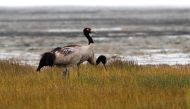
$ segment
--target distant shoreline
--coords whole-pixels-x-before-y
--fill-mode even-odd
[[[76,6],[68,5],[64,6],[65,5],[61,6],[0,6],[0,10],[5,10],[9,11],[13,10],[12,11],[27,9],[30,10],[37,10],[42,11],[55,9],[53,10],[64,10],[66,9],[68,11],[74,11],[72,10],[80,11],[85,9],[86,12],[87,10],[86,11],[87,7],[89,10],[87,11],[96,10],[102,10],[106,9],[119,10],[131,10],[148,11],[163,10],[167,11],[165,10],[190,10],[190,7],[188,6],[181,7],[179,6]],[[25,11],[27,10],[23,10]]]

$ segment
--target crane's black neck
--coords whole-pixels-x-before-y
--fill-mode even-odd
[[[84,34],[88,40],[89,42],[89,46],[91,43],[95,43],[94,42],[92,38],[89,34],[90,33],[84,33]]]

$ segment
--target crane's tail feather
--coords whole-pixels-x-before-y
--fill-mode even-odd
[[[37,69],[37,71],[40,71],[41,68],[45,66],[53,66],[54,64],[55,58],[55,54],[54,54],[50,52],[47,52],[43,54],[40,60],[39,65]]]

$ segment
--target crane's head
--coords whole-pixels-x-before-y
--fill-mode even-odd
[[[101,55],[97,58],[96,63],[97,66],[99,63],[102,63],[104,66],[106,70],[106,66],[105,66],[107,62],[107,60],[106,56],[102,55]]]
[[[84,28],[83,31],[84,34],[88,34],[93,33],[91,30],[91,28]]]
[[[94,43],[94,42],[91,36],[90,37],[90,33],[94,33],[95,32],[91,31],[91,28],[84,28],[83,31],[84,35],[85,35],[89,42],[89,44]]]

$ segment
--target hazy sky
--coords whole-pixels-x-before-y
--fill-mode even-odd
[[[190,0],[1,0],[0,5],[1,6],[63,6],[67,5],[82,6],[160,6],[183,7],[190,7]]]

